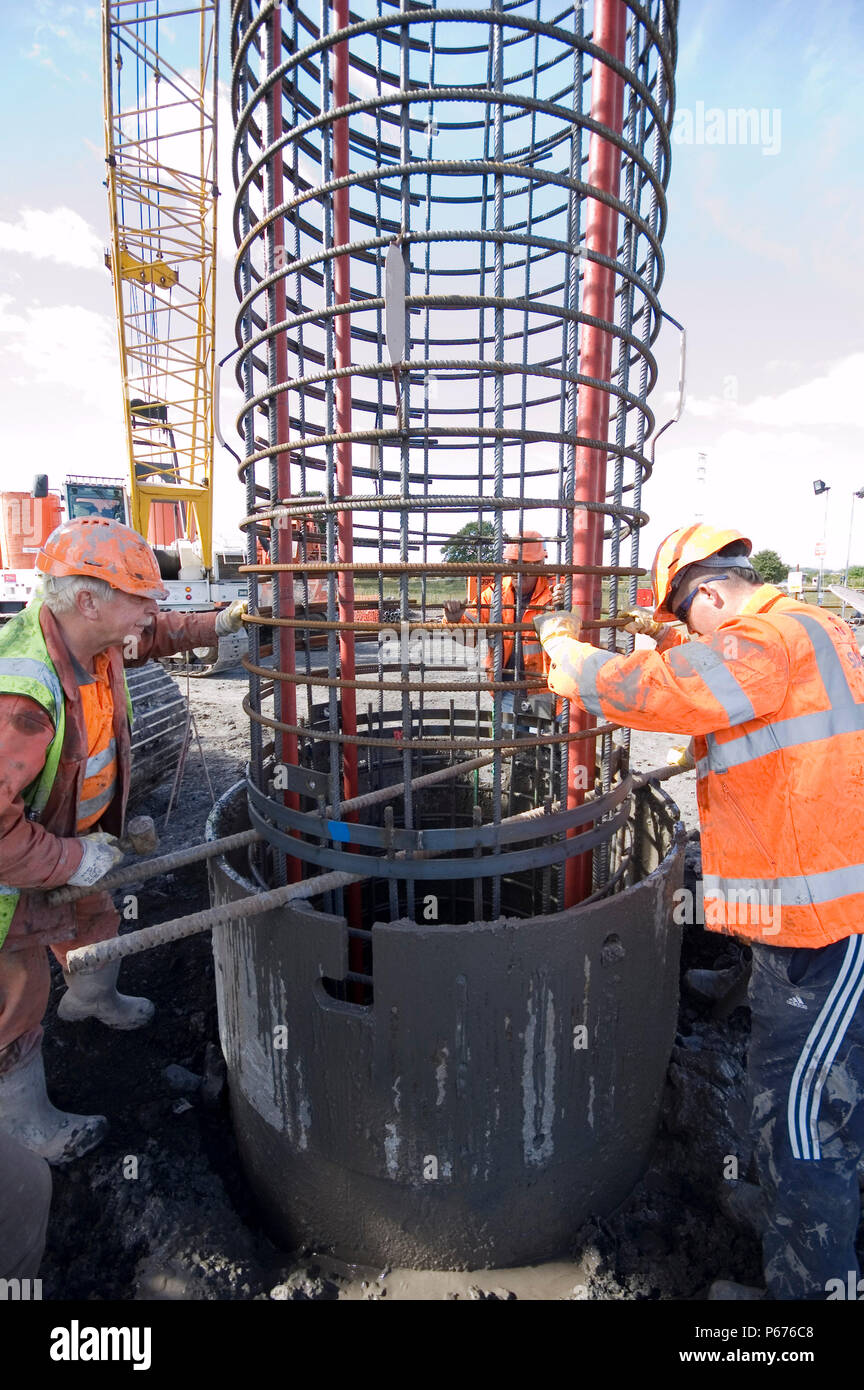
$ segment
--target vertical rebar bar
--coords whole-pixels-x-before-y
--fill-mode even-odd
[[[274,407],[269,414],[269,439],[274,451],[271,457],[269,483],[271,499],[285,500],[291,496],[290,458],[283,448],[290,440],[290,414],[286,386],[288,379],[288,349],[286,331],[287,304],[284,273],[285,261],[284,219],[280,212],[284,194],[282,135],[282,77],[272,80],[267,110],[266,138],[275,151],[267,166],[266,205],[271,218],[268,227],[268,273],[275,278],[267,296],[269,326],[276,330],[268,339],[268,381],[273,392]],[[273,582],[273,610],[276,617],[295,617],[294,582],[292,573],[280,571]],[[271,559],[277,563],[291,563],[293,556],[291,519],[278,518],[271,525]],[[281,8],[276,6],[267,25],[267,64],[270,75],[279,70],[282,56]],[[293,726],[296,722],[296,688],[291,682],[277,682],[274,699],[277,720]],[[292,674],[295,670],[295,640],[293,631],[279,627],[274,642],[277,669]],[[277,737],[277,758],[282,764],[296,765],[298,761],[297,735],[280,732]],[[300,864],[295,858],[274,855],[275,876],[279,882],[299,880]],[[294,811],[300,808],[296,791],[284,790],[284,804]]]

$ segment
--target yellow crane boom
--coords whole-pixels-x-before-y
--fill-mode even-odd
[[[190,506],[194,511],[203,565],[209,570],[212,559],[212,478],[214,401],[218,19],[217,0],[190,0],[173,6],[169,0],[103,0],[103,70],[106,156],[111,240],[106,257],[114,288],[129,465],[132,526],[147,537],[151,502],[180,503],[188,535]]]

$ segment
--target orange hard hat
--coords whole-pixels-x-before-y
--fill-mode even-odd
[[[35,570],[51,577],[82,576],[101,579],[113,588],[128,594],[160,600],[167,597],[154,552],[138,533],[116,520],[97,516],[91,516],[68,520],[55,529],[43,543],[35,561]]]
[[[546,557],[546,546],[539,531],[529,530],[524,532],[519,540],[509,542],[505,547],[503,553],[503,562],[541,563]]]
[[[676,529],[662,541],[656,553],[652,569],[652,581],[655,606],[653,617],[659,622],[676,622],[674,613],[668,603],[678,577],[689,565],[702,563],[733,542],[743,542],[748,556],[752,549],[752,542],[736,529],[724,529],[700,523]]]

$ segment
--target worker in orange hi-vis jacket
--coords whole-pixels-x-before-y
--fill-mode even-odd
[[[563,585],[554,576],[506,574],[501,583],[501,623],[523,622],[530,625],[534,618],[563,601]],[[549,662],[544,657],[539,640],[530,626],[517,638],[515,633],[504,632],[501,637],[501,680],[514,683],[514,690],[503,692],[501,700],[502,714],[513,713],[525,696],[525,686],[518,683],[527,675],[535,677],[549,673]],[[468,600],[447,600],[444,605],[444,623],[449,626],[461,624],[484,624],[493,621],[495,581],[491,579],[482,587],[478,603],[470,606]],[[521,539],[508,542],[503,551],[503,563],[540,565],[547,559],[546,546],[539,532],[527,529]],[[485,669],[489,681],[494,678],[496,641],[491,639],[486,644]]]
[[[94,1017],[110,1028],[133,1029],[148,1023],[154,1012],[151,1001],[117,993],[118,963],[75,977],[65,972],[67,950],[117,934],[118,916],[108,894],[98,884],[123,855],[116,837],[122,833],[131,767],[130,708],[123,667],[200,645],[211,645],[218,636],[241,627],[243,605],[239,601],[216,614],[160,613],[156,601],[166,596],[154,552],[136,532],[115,521],[96,516],[66,521],[47,538],[35,561],[41,587],[35,600],[0,631],[0,1131],[52,1163],[65,1163],[98,1144],[107,1126],[104,1117],[68,1114],[55,1108],[47,1098],[41,1046],[41,1021],[49,998],[50,975],[45,946],[49,943],[63,968],[68,989],[59,1002],[58,1016],[68,1022]],[[45,891],[67,884],[94,889],[74,903],[51,906]]]
[[[762,1234],[767,1297],[782,1299],[843,1298],[859,1277],[854,1241],[860,1213],[857,1168],[864,1152],[864,662],[849,627],[827,611],[799,602],[759,580],[749,564],[751,543],[739,532],[699,524],[676,530],[660,544],[653,567],[654,614],[634,613],[629,627],[655,638],[656,648],[617,656],[580,640],[577,614],[550,614],[536,621],[550,663],[549,686],[593,715],[637,729],[692,734],[703,850],[705,927],[741,937],[752,949],[750,996],[752,1026],[748,1066],[759,1191],[751,1191],[750,1212]],[[748,1296],[724,1280],[709,1297]]]

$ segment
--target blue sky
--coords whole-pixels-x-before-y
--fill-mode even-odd
[[[663,305],[689,329],[688,407],[682,422],[658,445],[658,468],[644,495],[652,520],[642,548],[645,563],[662,535],[697,512],[738,526],[791,562],[813,563],[813,547],[821,534],[825,509],[813,499],[811,481],[828,481],[828,563],[845,560],[851,493],[864,484],[864,440],[858,407],[864,363],[860,267],[864,253],[864,202],[858,93],[864,45],[864,8],[850,0],[765,0],[759,7],[741,0],[683,0],[679,33],[678,124],[673,152]],[[0,403],[5,446],[0,467],[2,487],[26,487],[33,472],[48,471],[55,486],[66,471],[121,474],[125,471],[110,282],[100,256],[108,234],[103,157],[100,19],[97,5],[35,0],[27,5],[0,5],[0,42],[6,61],[0,94],[6,174],[0,192]],[[762,121],[755,143],[711,143],[732,109],[754,108]],[[243,504],[226,464],[217,473],[217,527],[227,534]],[[662,380],[653,400],[658,417],[669,411],[676,379],[677,345],[671,333],[661,347]],[[232,347],[233,294],[226,258],[221,279],[220,347]],[[864,511],[858,513],[853,558],[864,563]],[[697,453],[706,454],[706,481],[697,483]],[[230,225],[227,196],[221,211],[223,239]],[[230,170],[222,168],[220,184],[230,190]],[[223,22],[223,77],[228,54]]]

